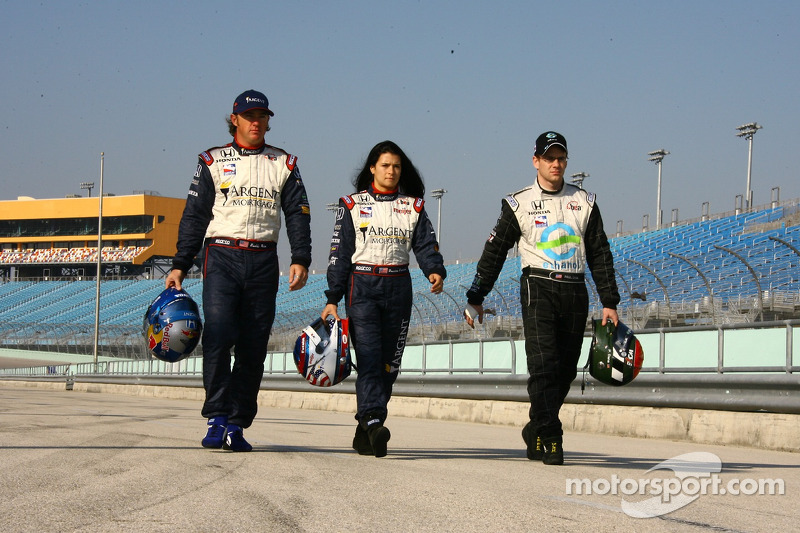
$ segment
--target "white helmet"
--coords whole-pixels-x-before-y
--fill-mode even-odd
[[[326,387],[337,384],[350,375],[352,365],[349,344],[348,319],[338,320],[330,316],[325,319],[319,318],[305,328],[297,339],[294,351],[294,358],[298,371],[310,383],[315,386]]]

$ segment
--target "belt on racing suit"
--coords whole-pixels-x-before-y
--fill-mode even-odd
[[[207,245],[221,246],[256,251],[276,250],[277,243],[273,241],[260,241],[254,240],[223,237],[214,237],[206,239]]]
[[[381,276],[402,276],[409,273],[408,265],[377,265],[361,264],[355,263],[352,268],[352,273]]]
[[[577,273],[554,271],[527,266],[523,268],[522,271],[523,276],[545,278],[560,282],[575,283],[583,283],[585,278],[584,273]]]

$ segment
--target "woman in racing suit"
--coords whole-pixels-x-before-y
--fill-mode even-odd
[[[361,455],[386,456],[390,432],[384,425],[387,415],[387,405],[400,367],[410,320],[412,301],[412,283],[409,272],[409,252],[413,250],[420,268],[431,284],[431,293],[441,293],[446,272],[432,225],[424,209],[424,185],[420,174],[399,146],[390,141],[383,141],[372,148],[361,170],[352,181],[357,193],[340,198],[331,244],[327,274],[328,288],[325,292],[328,301],[321,314],[323,319],[331,315],[338,319],[338,303],[346,294],[345,307],[358,365],[356,385],[358,423],[352,447]]]

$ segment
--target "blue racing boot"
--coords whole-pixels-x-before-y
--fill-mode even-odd
[[[225,435],[228,423],[228,418],[224,415],[208,418],[208,429],[206,437],[202,441],[202,447],[211,448],[217,449],[222,448],[225,439]]]
[[[223,446],[223,449],[238,452],[248,452],[252,450],[252,446],[246,441],[243,435],[243,428],[237,425],[229,424],[227,428],[227,432]]]

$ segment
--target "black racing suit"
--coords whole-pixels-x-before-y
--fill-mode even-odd
[[[248,428],[257,413],[257,397],[263,375],[269,337],[274,318],[279,276],[279,268],[276,247],[283,212],[291,249],[291,263],[309,267],[311,259],[310,212],[305,189],[296,164],[297,158],[279,149],[266,145],[254,150],[239,147],[235,141],[228,145],[211,149],[201,154],[180,224],[177,250],[172,267],[188,272],[196,255],[203,249],[203,309],[205,322],[203,333],[203,380],[207,396],[201,412],[206,418],[227,414],[229,423]],[[234,363],[231,369],[231,350],[234,346]]]
[[[523,269],[520,281],[520,294],[529,378],[530,418],[537,435],[543,439],[560,438],[563,433],[558,414],[576,374],[588,313],[589,300],[584,278],[585,266],[589,267],[603,306],[614,310],[620,299],[614,276],[613,259],[594,195],[567,183],[557,192],[544,191],[537,184],[504,198],[501,214],[484,247],[473,283],[467,294],[469,304],[480,305],[491,290],[503,266],[509,249],[518,242]]]
[[[327,273],[327,303],[336,305],[345,296],[346,313],[350,323],[350,332],[356,355],[358,374],[356,383],[357,403],[356,419],[360,421],[367,416],[385,421],[388,402],[400,367],[409,326],[412,303],[412,283],[409,273],[409,251],[413,250],[423,274],[427,277],[434,272],[447,277],[432,225],[425,211],[423,200],[396,193],[388,194],[377,193],[371,188],[340,199],[330,252]]]

